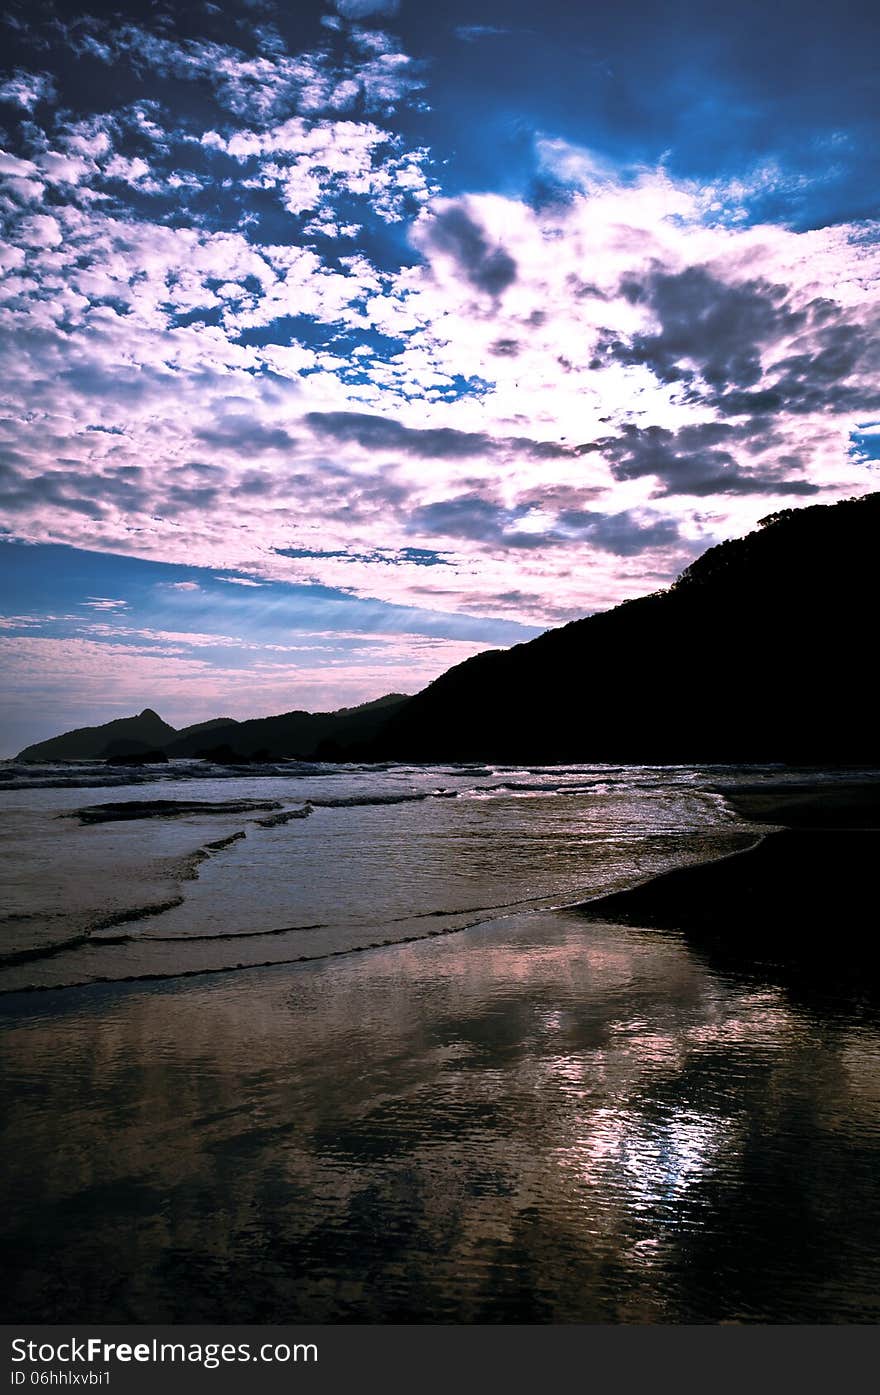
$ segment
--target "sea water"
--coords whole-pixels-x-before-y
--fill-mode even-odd
[[[563,768],[283,766],[236,772],[177,762],[170,768],[111,776],[96,766],[5,768],[1,836],[10,879],[0,991],[4,1180],[5,1316],[48,1321],[877,1321],[880,1286],[880,1033],[870,1005],[790,983],[756,965],[719,964],[677,934],[586,920],[576,904],[677,866],[746,848],[762,830],[737,818],[715,787],[799,777],[776,770],[584,766]]]

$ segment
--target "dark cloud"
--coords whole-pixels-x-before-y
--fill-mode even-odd
[[[514,589],[496,593],[487,597],[489,601],[507,605],[529,605],[542,604],[543,598],[533,592],[526,592],[519,589]]]
[[[789,478],[790,471],[800,469],[800,462],[790,456],[780,457],[778,466],[758,471],[743,470],[737,463],[731,448],[743,447],[748,451],[763,450],[774,438],[765,432],[765,422],[759,420],[737,425],[720,422],[709,422],[685,426],[674,432],[657,426],[641,427],[626,425],[618,437],[610,437],[596,443],[609,462],[615,478],[619,480],[656,476],[661,485],[658,493],[665,495],[746,495],[751,494],[810,495],[818,492],[818,486],[805,480]]]
[[[653,516],[647,519],[640,520],[627,511],[609,515],[589,511],[569,510],[558,515],[557,526],[562,532],[585,540],[595,547],[619,556],[631,556],[656,548],[664,548],[681,544],[681,534],[677,523],[672,519]]]
[[[273,450],[288,450],[296,443],[283,428],[268,427],[245,416],[237,416],[224,419],[215,426],[200,429],[193,433],[197,439],[208,445],[225,449],[232,449],[241,454],[247,455]]]
[[[758,279],[732,284],[719,280],[704,267],[696,266],[674,274],[657,269],[642,281],[628,280],[621,285],[621,293],[633,303],[645,303],[660,324],[655,333],[636,335],[628,345],[618,340],[605,340],[604,353],[622,363],[645,365],[664,383],[690,382],[697,378],[720,391],[728,387],[749,388],[761,379],[761,350],[800,330],[807,323],[808,311],[789,306],[786,288]]]
[[[68,384],[78,393],[90,399],[109,399],[120,404],[140,405],[162,387],[161,376],[152,366],[143,364],[134,369],[120,363],[110,366],[92,362],[79,362],[57,374],[59,381]]]
[[[510,527],[514,524],[518,515],[477,494],[466,494],[420,507],[413,512],[410,520],[413,530],[479,541],[501,541]]]
[[[470,285],[496,298],[516,280],[517,266],[512,256],[501,246],[491,247],[484,231],[462,207],[454,205],[443,210],[433,218],[425,234],[425,240],[428,246],[453,257]]]
[[[554,442],[541,442],[526,438],[494,438],[482,432],[467,432],[449,428],[410,428],[392,419],[364,413],[339,411],[308,413],[303,420],[316,432],[342,442],[353,442],[368,450],[386,450],[426,458],[463,458],[514,451],[536,458],[560,458],[581,454],[581,447],[571,447]]]
[[[761,412],[804,414],[826,411],[866,414],[880,410],[880,323],[877,316],[864,316],[865,323],[853,324],[840,313],[837,322],[823,324],[807,337],[802,347],[771,365],[768,374],[773,380],[768,386],[752,392],[740,390],[725,392],[717,398],[717,406],[731,416]]]
[[[405,486],[387,478],[361,478],[351,477],[335,481],[332,488],[323,487],[319,477],[305,482],[303,486],[303,497],[317,503],[325,519],[347,525],[359,520],[372,522],[379,515],[385,515],[389,509],[399,510],[404,507],[409,497],[409,491]]]
[[[521,530],[521,522],[531,511],[531,506],[527,504],[508,509],[475,492],[436,502],[415,510],[410,519],[411,529],[492,544],[508,548],[535,550],[553,546],[587,544],[619,556],[631,556],[655,548],[663,548],[681,544],[680,530],[674,520],[651,515],[640,518],[628,511],[611,514],[573,509],[564,510],[558,514],[554,525],[539,533]]]
[[[155,507],[159,514],[173,517],[176,513],[194,509],[210,509],[220,504],[224,496],[219,489],[209,485],[197,486],[176,485],[172,483],[156,501]]]
[[[786,288],[758,278],[735,284],[724,282],[699,265],[674,274],[656,269],[644,280],[624,280],[619,290],[632,303],[644,303],[660,325],[656,332],[637,335],[628,343],[608,336],[600,343],[593,366],[599,367],[610,359],[628,365],[645,365],[663,382],[684,384],[691,399],[710,405],[729,416],[752,416],[765,413],[870,412],[880,407],[880,353],[877,317],[862,315],[856,324],[844,307],[827,298],[817,298],[797,309],[790,303]],[[773,350],[794,341],[793,349],[774,361]]]
[[[0,462],[0,507],[12,513],[28,513],[52,506],[97,520],[105,517],[109,508],[114,506],[122,511],[136,513],[146,508],[149,502],[148,492],[139,485],[142,473],[137,467],[127,467],[111,475],[85,475],[77,469],[57,470],[29,476],[11,464]]]
[[[307,425],[317,432],[342,442],[353,442],[369,450],[390,450],[423,457],[452,458],[474,456],[487,452],[492,445],[491,439],[482,433],[461,432],[450,428],[421,429],[409,428],[392,419],[361,413],[340,411],[336,412],[311,412],[305,418]]]

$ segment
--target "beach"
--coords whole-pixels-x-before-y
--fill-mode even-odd
[[[585,914],[641,926],[661,927],[684,933],[693,943],[738,966],[747,959],[757,967],[780,969],[831,985],[851,986],[871,997],[877,992],[880,939],[877,932],[876,861],[880,846],[880,785],[872,780],[849,782],[843,777],[833,788],[810,780],[722,789],[730,805],[766,833],[757,845],[700,866],[674,870],[632,890],[597,899],[584,908]]]
[[[876,1322],[880,1287],[880,1028],[869,964],[870,925],[854,916],[873,869],[872,781],[724,772],[585,774],[492,774],[483,785],[530,784],[532,790],[342,809],[348,858],[364,809],[411,839],[423,810],[447,871],[458,855],[460,906],[475,904],[468,872],[493,896],[516,904],[462,927],[444,920],[398,942],[265,967],[11,991],[2,994],[5,1320],[153,1322]],[[193,915],[207,916],[199,885],[284,836],[286,865],[318,825],[311,817],[239,838],[185,884]],[[506,851],[512,865],[490,889],[488,867]],[[575,867],[561,856],[563,829],[579,842]],[[568,892],[589,884],[616,894],[587,901]],[[512,867],[532,849],[531,876],[515,884]],[[399,844],[403,881],[419,877]],[[35,960],[4,971],[35,974]]]

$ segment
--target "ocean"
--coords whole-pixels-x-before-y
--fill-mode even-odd
[[[720,965],[677,934],[586,920],[577,906],[675,867],[737,852],[762,836],[725,803],[723,787],[801,778],[780,768],[280,765],[233,770],[188,761],[134,770],[6,764],[0,768],[2,857],[7,873],[0,970],[0,1051],[6,1107],[2,1134],[6,1320],[587,1322],[876,1321],[880,1304],[880,1030],[864,1002],[796,991],[766,967]]]

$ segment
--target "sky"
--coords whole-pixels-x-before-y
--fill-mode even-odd
[[[64,729],[152,707],[173,723],[350,705],[389,692],[414,692],[456,661],[667,585],[697,554],[779,510],[868,493],[879,486],[880,418],[877,6],[871,3],[579,3],[472,0],[429,6],[414,0],[122,0],[111,6],[30,1],[0,9],[0,216],[0,578],[0,754]]]

